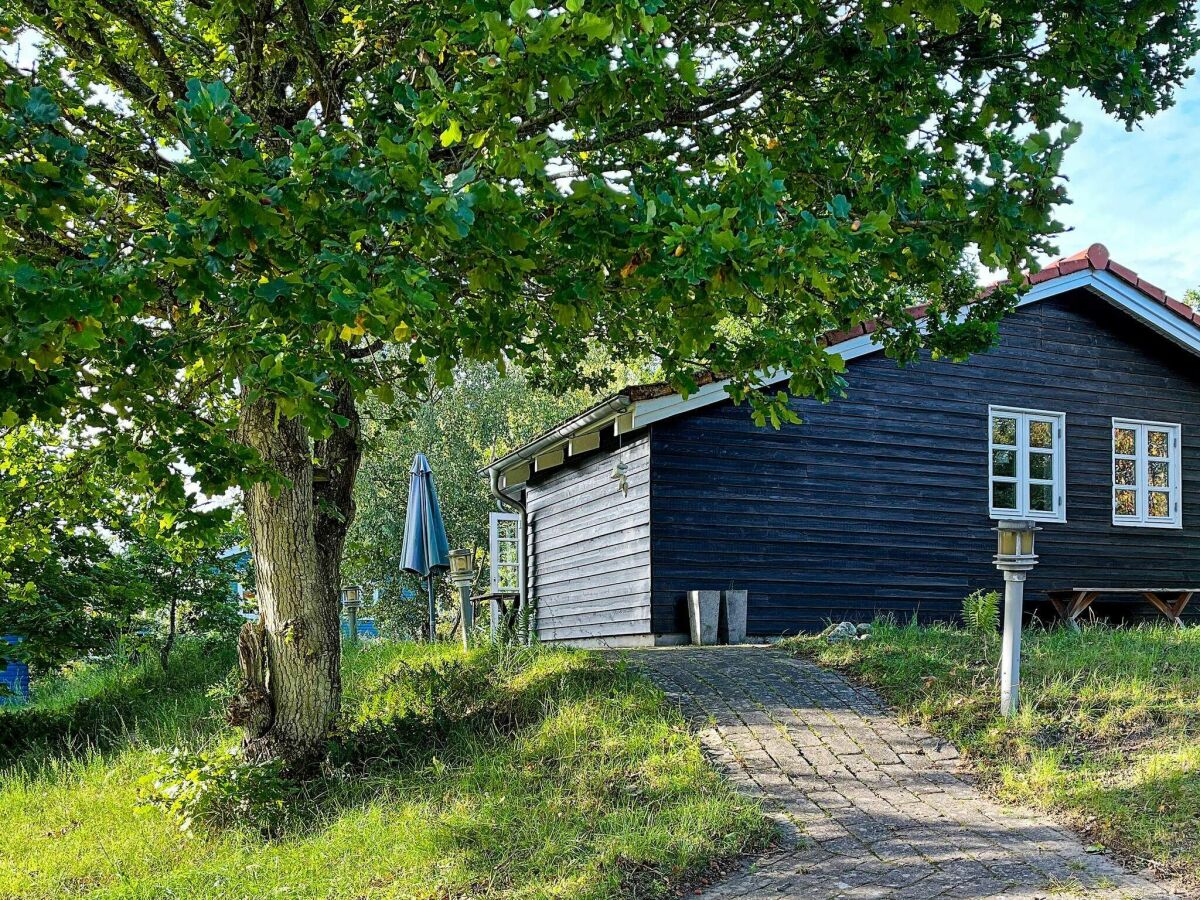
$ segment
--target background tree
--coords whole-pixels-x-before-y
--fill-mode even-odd
[[[237,576],[233,562],[224,555],[224,550],[236,542],[237,532],[230,528],[227,540],[196,544],[178,540],[166,541],[137,536],[117,556],[118,564],[127,584],[138,593],[138,616],[133,627],[141,629],[157,654],[164,670],[169,669],[169,659],[179,634],[234,636],[244,622],[233,586]]]
[[[657,374],[649,364],[625,365],[609,359],[601,348],[594,347],[581,370],[585,387],[539,388],[518,370],[502,376],[493,366],[469,362],[457,368],[450,385],[439,385],[432,377],[416,408],[372,400],[362,407],[363,440],[366,451],[355,489],[356,517],[348,535],[345,562],[345,581],[380,587],[383,604],[375,616],[394,632],[409,634],[424,622],[423,581],[400,572],[400,564],[412,459],[417,452],[425,453],[434,471],[442,513],[452,546],[479,549],[480,578],[486,578],[489,514],[498,506],[479,470],[493,459],[627,384],[652,380]],[[445,582],[441,607],[457,610],[457,595]],[[401,594],[406,587],[414,597],[406,601]]]
[[[93,446],[79,436],[46,429],[23,427],[9,430],[0,443],[0,630],[25,637],[17,652],[43,672],[90,653],[113,651],[120,643],[128,646],[153,644],[165,667],[177,633],[210,634],[235,632],[242,622],[231,586],[235,574],[221,551],[239,538],[236,527],[223,528],[215,546],[191,543],[177,535],[154,535],[135,529],[127,510],[138,501],[121,493]]]
[[[773,424],[788,418],[783,393],[759,393],[756,371],[785,370],[789,392],[823,397],[840,385],[839,364],[817,339],[828,327],[882,318],[881,340],[902,360],[923,343],[956,357],[987,344],[1012,292],[996,291],[958,323],[957,298],[936,301],[924,336],[903,309],[908,288],[937,297],[948,269],[974,244],[985,266],[1015,270],[1049,248],[1063,152],[1079,131],[1063,112],[1066,92],[1083,89],[1128,125],[1168,105],[1197,43],[1193,0],[1081,5],[1077,0],[915,0],[906,3],[763,0],[671,5],[641,0],[535,8],[532,0],[338,3],[306,0],[0,0],[0,34],[8,35],[0,132],[0,412],[3,424],[69,420],[105,436],[103,450],[162,530],[202,527],[195,496],[242,488],[263,619],[243,655],[270,668],[270,692],[245,743],[250,756],[285,756],[298,772],[318,760],[339,701],[338,576],[361,451],[357,402],[370,391],[383,400],[421,396],[430,364],[444,384],[462,359],[514,364],[532,373],[576,374],[587,342],[599,340],[621,357],[657,357],[667,378],[686,390],[703,368],[734,375],[731,393]],[[730,319],[751,325],[738,341],[722,339]]]
[[[139,607],[137,592],[119,572],[104,525],[115,523],[116,502],[110,483],[86,451],[72,451],[67,435],[51,430],[25,427],[8,429],[0,441],[0,630],[25,637],[17,652],[42,671],[89,652],[110,649]]]

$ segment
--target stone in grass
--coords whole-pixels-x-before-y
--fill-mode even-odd
[[[859,623],[856,627],[856,631],[859,636],[871,633],[872,628],[869,623]]]
[[[826,637],[828,642],[833,643],[838,643],[853,640],[857,637],[857,631],[855,625],[849,621],[844,621],[833,627],[828,633]]]

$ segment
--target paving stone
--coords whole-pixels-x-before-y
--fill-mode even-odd
[[[1103,854],[1088,854],[1077,835],[1034,811],[1001,806],[979,793],[954,747],[919,728],[898,723],[877,694],[838,675],[776,650],[744,646],[642,650],[629,652],[691,721],[709,758],[737,789],[760,801],[781,827],[781,848],[700,893],[710,900],[773,898],[928,900],[935,898],[1047,898],[1077,884],[1087,898],[1165,898],[1178,895],[1172,886],[1126,870]]]

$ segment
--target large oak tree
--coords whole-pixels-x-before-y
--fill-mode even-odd
[[[199,525],[195,496],[241,487],[256,562],[264,644],[243,648],[267,670],[246,743],[252,755],[282,755],[301,768],[317,759],[339,700],[338,574],[361,451],[356,403],[370,390],[386,401],[419,393],[430,368],[446,378],[460,359],[491,361],[568,379],[595,341],[624,356],[653,356],[682,389],[706,368],[734,376],[732,391],[763,422],[789,418],[781,394],[756,391],[756,371],[787,371],[790,393],[825,396],[839,386],[838,365],[818,339],[826,329],[878,318],[890,353],[909,360],[922,346],[957,357],[987,344],[1011,294],[998,291],[957,322],[961,293],[942,288],[966,248],[992,268],[1021,269],[1049,245],[1063,153],[1078,131],[1064,116],[1064,95],[1081,89],[1129,125],[1169,104],[1197,44],[1193,0],[706,0],[573,0],[545,9],[523,0],[0,0],[4,92],[0,104],[0,405],[3,424],[70,421],[95,438],[160,530]],[[914,295],[934,300],[927,334],[904,311]]]

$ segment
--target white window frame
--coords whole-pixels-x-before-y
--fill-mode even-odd
[[[510,522],[517,523],[517,533],[515,541],[517,551],[515,564],[507,564],[509,568],[516,568],[516,587],[512,589],[520,592],[523,558],[523,550],[520,536],[519,515],[511,513],[491,512],[489,516],[489,547],[490,589],[491,593],[496,593],[501,590],[500,571],[502,566],[500,548],[499,522]]]
[[[1111,469],[1111,483],[1110,499],[1113,526],[1130,527],[1179,529],[1183,528],[1182,513],[1182,430],[1180,424],[1113,417],[1110,435]],[[1170,519],[1149,517],[1149,465],[1150,461],[1167,462],[1171,471],[1167,491],[1171,514]],[[1116,493],[1118,489],[1128,490],[1130,486],[1117,484],[1117,463],[1119,459],[1134,460],[1137,482],[1134,487],[1136,492],[1136,513],[1131,516],[1119,516],[1116,511]],[[1167,431],[1169,455],[1165,458],[1150,457],[1148,447],[1148,431]],[[1117,429],[1134,430],[1136,437],[1135,453],[1131,455],[1116,453],[1116,433]]]
[[[988,437],[987,472],[990,517],[994,519],[1018,518],[1057,523],[1066,523],[1066,413],[989,405],[986,424]],[[1045,421],[1051,423],[1055,441],[1051,449],[1053,461],[1053,476],[1051,480],[1030,479],[1028,471],[1029,447],[1029,425],[1030,421]],[[1052,484],[1053,498],[1053,511],[1029,510],[1029,488],[1031,483]],[[995,444],[993,421],[996,416],[1017,419],[1017,446]],[[994,452],[998,449],[1016,450],[1017,464],[1015,477],[993,475]],[[994,501],[994,487],[997,482],[1016,484],[1018,509],[997,508]]]

